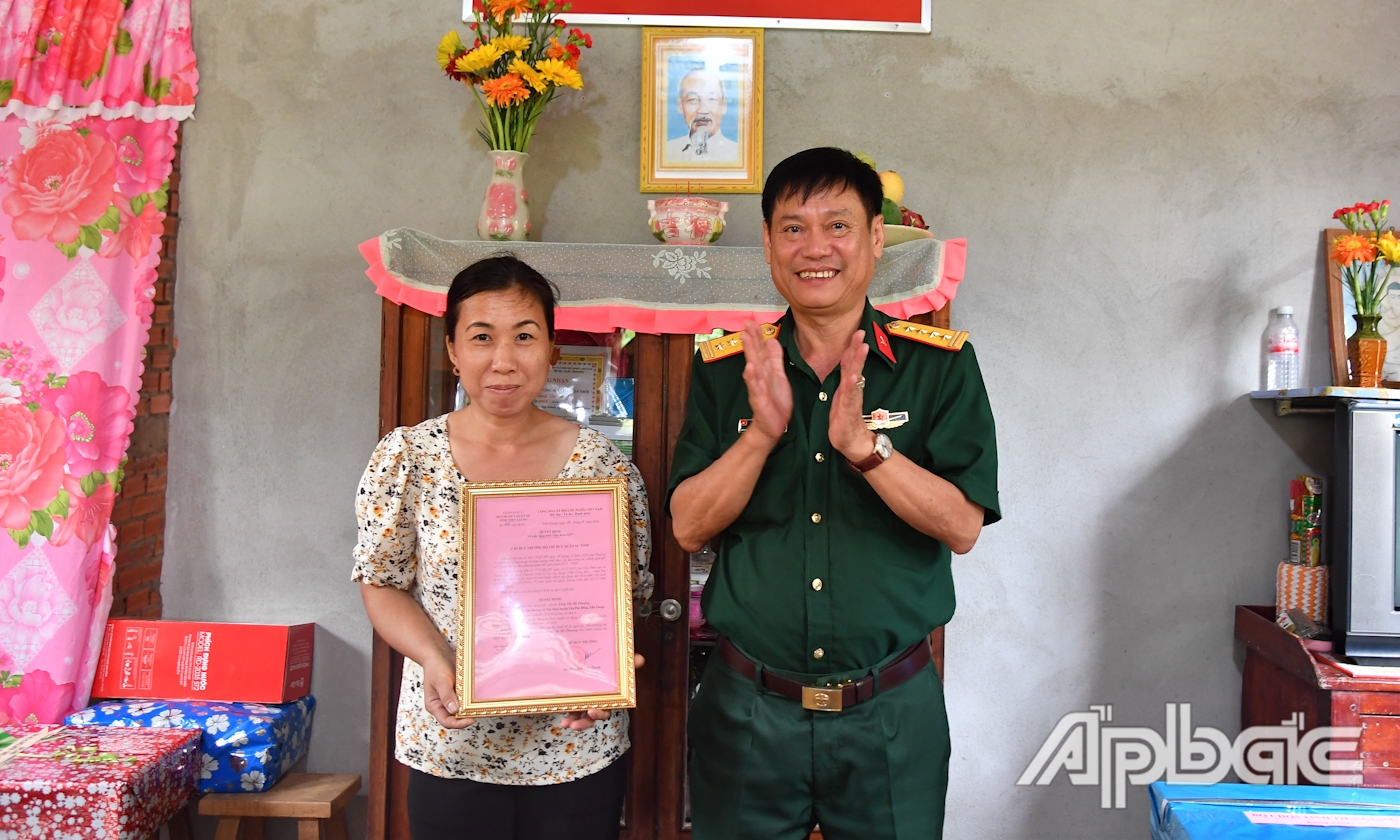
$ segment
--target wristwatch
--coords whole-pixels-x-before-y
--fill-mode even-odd
[[[871,455],[859,462],[847,461],[851,468],[860,473],[866,472],[880,465],[893,455],[894,451],[892,444],[888,436],[884,434],[876,434],[874,449]]]

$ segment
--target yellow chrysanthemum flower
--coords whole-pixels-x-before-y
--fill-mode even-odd
[[[1392,231],[1384,231],[1376,243],[1377,248],[1388,262],[1393,266],[1400,265],[1400,241]]]
[[[493,41],[480,46],[457,59],[454,69],[463,74],[476,74],[489,67],[504,55],[504,50]]]
[[[548,82],[539,71],[526,62],[518,58],[511,61],[509,68],[510,72],[517,74],[536,91],[542,93],[546,91],[549,86]]]
[[[583,85],[581,74],[575,69],[568,66],[565,62],[558,59],[545,59],[537,63],[536,68],[548,81],[557,86],[581,89]]]
[[[457,31],[453,30],[448,32],[441,40],[437,51],[437,58],[440,68],[445,70],[459,52],[463,51],[464,46]]]
[[[506,52],[514,53],[518,55],[528,48],[531,43],[531,39],[527,37],[511,34],[504,34],[496,37],[490,42],[499,46]]]

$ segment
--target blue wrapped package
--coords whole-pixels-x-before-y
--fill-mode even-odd
[[[203,731],[202,744],[200,793],[259,791],[268,788],[288,769],[305,755],[309,746],[315,699],[309,695],[294,702],[276,705],[203,701],[106,701],[69,715],[63,722],[70,726],[101,726],[187,729]]]
[[[1151,784],[1151,840],[1395,840],[1400,829],[1400,790],[1347,787],[1229,784],[1203,785],[1175,785],[1158,782]]]

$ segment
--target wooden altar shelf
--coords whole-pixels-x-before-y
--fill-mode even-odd
[[[1362,787],[1400,788],[1400,681],[1354,678],[1327,663],[1320,655],[1305,648],[1301,640],[1273,622],[1274,606],[1236,606],[1235,635],[1247,648],[1241,702],[1241,727],[1276,725],[1298,712],[1303,713],[1303,731],[1320,726],[1362,727],[1357,753],[1333,753],[1332,759],[1362,759]]]

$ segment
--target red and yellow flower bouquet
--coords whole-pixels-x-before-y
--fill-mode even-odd
[[[455,30],[447,33],[438,45],[438,63],[447,76],[468,85],[476,97],[487,126],[477,131],[491,150],[526,151],[540,115],[562,88],[581,89],[584,81],[577,68],[582,49],[592,47],[592,37],[556,17],[571,7],[551,0],[486,0],[475,7],[475,21],[469,25],[474,38],[469,47]]]
[[[1333,242],[1330,258],[1341,268],[1342,280],[1354,299],[1357,315],[1380,315],[1380,307],[1388,289],[1391,274],[1400,260],[1400,242],[1393,230],[1385,227],[1390,201],[1386,200],[1337,209],[1332,217],[1342,222],[1349,232],[1336,238]]]
[[[1393,230],[1385,227],[1390,202],[1386,200],[1337,209],[1332,217],[1343,223],[1348,232],[1333,239],[1329,257],[1340,268],[1341,280],[1354,301],[1357,330],[1347,338],[1349,385],[1376,388],[1382,384],[1384,363],[1388,352],[1387,343],[1378,328],[1382,315],[1382,303],[1390,287],[1391,274],[1400,262],[1400,241]]]

